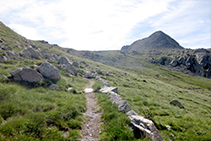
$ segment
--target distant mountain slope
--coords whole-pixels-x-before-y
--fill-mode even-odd
[[[177,42],[172,38],[163,32],[161,31],[156,31],[156,32],[149,36],[149,37],[138,40],[134,42],[129,46],[123,46],[121,50],[134,50],[151,49],[159,49],[163,48],[174,49],[182,49],[184,48],[180,46],[178,42]]]

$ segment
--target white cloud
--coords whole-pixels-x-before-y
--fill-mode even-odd
[[[29,27],[18,24],[12,24],[8,25],[10,28],[16,31],[21,35],[29,39],[40,39],[38,40],[44,39],[44,37],[38,33],[36,29]]]
[[[56,43],[62,46],[73,48],[79,50],[104,50],[119,49],[128,42],[128,35],[138,23],[147,21],[150,17],[154,17],[162,15],[161,18],[156,21],[152,20],[148,23],[151,27],[145,34],[145,35],[157,28],[165,30],[169,35],[173,35],[177,37],[183,33],[192,31],[197,25],[196,23],[189,26],[187,26],[192,19],[187,16],[184,21],[179,22],[175,19],[181,19],[181,15],[188,14],[192,12],[187,13],[187,9],[192,10],[190,7],[195,7],[194,3],[188,4],[168,5],[175,1],[175,0],[131,0],[91,0],[87,1],[83,0],[56,0],[52,1],[48,0],[43,1],[39,0],[23,0],[19,1],[15,0],[8,0],[8,2],[3,4],[0,9],[0,17],[6,20],[8,25],[12,27],[16,31],[26,37],[32,39],[43,39],[47,40],[51,43]],[[206,24],[205,19],[199,19],[197,24]],[[175,20],[177,24],[170,25]]]

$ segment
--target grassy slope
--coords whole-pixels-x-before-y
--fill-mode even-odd
[[[163,67],[155,66],[145,61],[150,55],[145,53],[135,56],[132,53],[126,56],[118,51],[116,52],[101,52],[100,55],[105,55],[104,59],[110,59],[106,64],[114,66],[118,63],[118,67],[125,66],[125,71],[107,66],[99,63],[80,58],[81,54],[77,52],[71,56],[71,60],[79,61],[84,60],[89,64],[85,67],[104,70],[102,77],[110,82],[111,86],[117,86],[119,89],[119,93],[137,113],[153,120],[156,124],[162,136],[166,140],[210,140],[210,128],[211,108],[210,104],[211,98],[206,95],[206,93],[211,93],[210,79],[194,77],[175,71],[170,71]],[[71,85],[77,91],[83,90],[88,83],[88,81],[78,76],[75,83],[71,83],[70,77],[64,70],[60,69],[60,74],[62,74],[62,79],[56,83],[61,87],[60,90],[52,91],[41,85],[45,86],[47,82],[41,84],[33,87],[30,85],[4,81],[1,76],[0,89],[0,123],[0,140],[72,140],[80,137],[80,132],[81,124],[84,120],[81,114],[85,109],[85,95],[74,95],[73,91],[67,92],[66,88]],[[115,105],[111,106],[111,102],[107,100],[107,96],[100,93],[96,93],[101,108],[104,112],[102,118],[104,122],[102,126],[102,132],[100,136],[102,140],[122,140],[126,138],[130,140],[136,140],[128,125],[128,120],[124,114],[117,112]],[[0,64],[0,73],[6,76],[10,76],[9,72],[17,68],[20,68],[26,65],[33,68],[34,64],[39,65],[44,59],[39,60],[31,59],[27,60],[23,59],[19,61],[9,61]],[[8,42],[4,44],[12,46],[14,51],[22,51],[16,47],[17,43],[25,44],[20,39],[21,36],[13,33],[9,28],[5,27],[1,24],[0,29],[1,29],[0,36]],[[70,54],[63,52],[68,50],[47,44],[43,44],[35,41],[30,41],[42,50],[47,48],[47,52],[56,54],[59,53],[69,56]],[[183,110],[168,103],[173,99],[179,99],[185,107]],[[133,68],[133,59],[144,67]],[[67,137],[61,136],[68,128],[69,134]],[[166,125],[170,125],[172,130],[167,130]],[[151,54],[156,60],[160,57],[155,55]],[[81,74],[85,73],[83,69],[79,69]],[[91,56],[98,60],[96,54]],[[112,64],[108,63],[113,60]],[[127,71],[127,75],[123,74]],[[154,75],[160,74],[158,77]],[[55,64],[58,62],[51,62]],[[113,73],[106,73],[110,71]]]

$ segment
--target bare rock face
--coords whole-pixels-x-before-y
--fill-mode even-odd
[[[58,63],[61,64],[67,64],[65,65],[70,64],[71,64],[68,58],[66,57],[62,57],[60,58]]]
[[[38,82],[45,80],[44,79],[42,75],[33,69],[30,68],[26,66],[22,69],[20,68],[9,73],[13,76],[14,81],[24,81],[33,83],[34,81],[35,83]]]
[[[128,117],[131,119],[131,123],[139,130],[140,134],[143,134],[149,137],[154,141],[164,141],[160,134],[158,130],[152,121],[148,119],[146,119],[142,116],[136,115],[132,115]]]
[[[57,81],[61,79],[61,77],[59,73],[57,68],[46,61],[44,61],[38,68],[39,72],[46,78]]]
[[[64,70],[65,69],[70,73],[76,76],[77,76],[77,70],[72,66],[74,65],[68,64],[64,66]]]

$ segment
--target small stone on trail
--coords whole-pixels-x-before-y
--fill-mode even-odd
[[[84,89],[85,93],[92,93],[93,91],[93,89],[91,88],[86,88]]]

